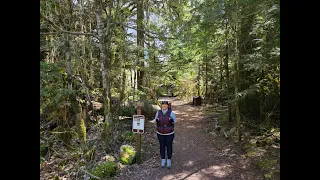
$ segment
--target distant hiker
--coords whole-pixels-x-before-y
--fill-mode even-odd
[[[169,104],[168,101],[162,101],[161,106],[161,110],[159,110],[156,114],[154,121],[157,123],[157,128],[156,126],[157,131],[157,135],[159,142],[160,146],[161,162],[161,167],[164,167],[167,163],[167,168],[171,168],[171,167],[172,145],[174,137],[174,125],[176,122],[176,118],[175,114],[171,111],[171,107],[169,110],[168,108]],[[165,148],[167,151],[167,161],[166,163],[165,153]]]

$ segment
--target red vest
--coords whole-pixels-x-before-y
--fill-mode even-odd
[[[164,113],[163,115],[162,110],[159,110],[158,113],[158,118],[159,120],[157,124],[157,128],[156,128],[159,133],[164,134],[168,134],[174,131],[174,129],[173,125],[170,120],[170,118],[171,110],[168,109],[165,115]]]

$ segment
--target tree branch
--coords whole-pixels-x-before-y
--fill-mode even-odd
[[[49,35],[53,34],[64,33],[74,35],[80,35],[91,36],[95,36],[97,35],[93,33],[89,33],[75,32],[67,31],[63,30],[59,30],[59,32],[40,32],[40,35]]]
[[[40,35],[47,35],[58,34],[58,32],[40,32]]]
[[[92,36],[96,36],[96,34],[94,33],[89,33],[75,32],[67,31],[62,29],[54,23],[49,19],[40,13],[40,17],[42,18],[49,23],[54,26],[54,28],[58,31],[56,32],[40,32],[40,35],[47,35],[61,33],[65,33],[73,35],[79,35]]]
[[[162,35],[158,33],[153,32],[146,30],[139,29],[134,27],[130,26],[120,23],[114,22],[116,24],[126,27],[139,31],[138,30],[145,32],[149,32],[147,33],[158,35],[160,37],[168,39],[176,39],[178,38],[167,37]],[[145,34],[148,36],[154,38],[159,38],[151,35]]]
[[[96,34],[94,33],[89,33],[75,32],[67,31],[62,29],[51,21],[51,20],[44,16],[40,13],[40,15],[44,20],[48,22],[52,25],[54,26],[57,31],[58,32],[40,32],[40,35],[47,35],[61,33],[65,33],[73,35],[78,35],[93,36],[97,38]],[[136,31],[140,30],[146,33],[151,33],[149,34],[146,34],[148,37],[155,38],[159,38],[159,37],[167,39],[176,39],[178,38],[167,37],[162,35],[158,33],[153,32],[146,30],[139,29],[134,27],[123,24],[122,23],[114,22],[114,24],[118,24],[118,25],[133,29],[138,30]],[[150,35],[151,34],[154,34],[154,35],[158,35],[158,37]]]

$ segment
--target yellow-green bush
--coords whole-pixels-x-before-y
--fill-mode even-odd
[[[122,145],[120,148],[120,161],[124,164],[125,164],[129,165],[134,163],[135,155],[136,157],[136,152],[134,148],[135,147],[133,147],[129,145]]]

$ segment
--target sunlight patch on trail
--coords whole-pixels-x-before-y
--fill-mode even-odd
[[[193,166],[194,165],[194,161],[189,161],[182,166]]]
[[[226,177],[232,172],[230,168],[232,166],[230,165],[223,165],[217,166],[219,165],[214,165],[212,166],[206,167],[193,171],[186,171],[184,170],[183,172],[175,174],[169,174],[163,177],[162,176],[162,180],[166,180],[183,179],[191,180],[196,179],[201,179],[207,180],[205,179],[221,178]],[[182,166],[189,166],[189,167],[194,165],[194,163],[193,161],[189,161]]]

